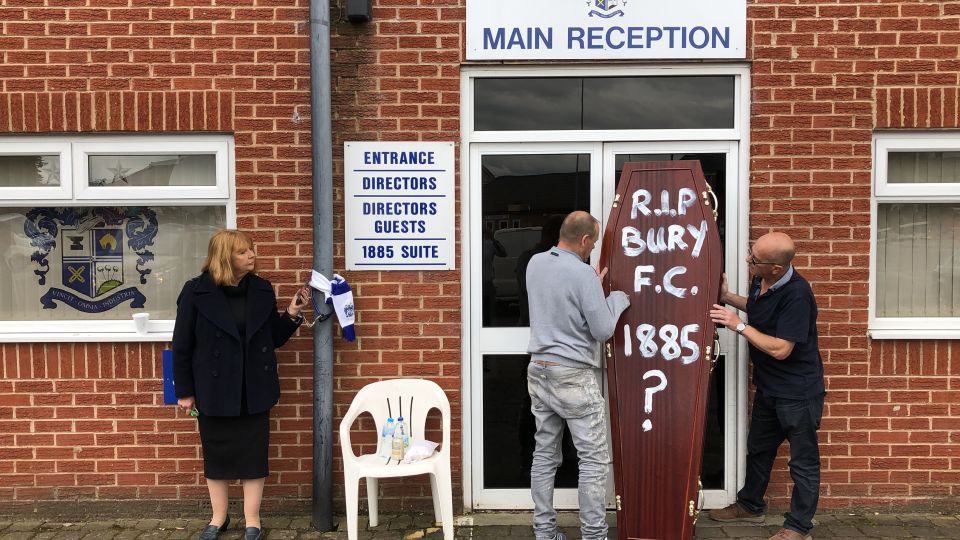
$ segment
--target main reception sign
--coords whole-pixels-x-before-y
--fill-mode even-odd
[[[746,0],[468,0],[467,5],[467,42],[466,55],[468,60],[630,59],[745,59],[746,29]]]

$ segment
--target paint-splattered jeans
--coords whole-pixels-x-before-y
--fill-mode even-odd
[[[606,537],[608,528],[605,519],[605,494],[608,468],[610,460],[607,444],[607,433],[603,399],[593,370],[556,366],[543,366],[531,361],[528,368],[528,389],[531,399],[531,411],[536,420],[536,442],[531,471],[531,491],[535,508],[533,519],[535,537],[539,540],[553,539],[556,533],[556,512],[553,506],[555,473],[562,462],[561,447],[564,420],[566,421],[579,457],[578,495],[582,538],[586,540],[601,540]]]

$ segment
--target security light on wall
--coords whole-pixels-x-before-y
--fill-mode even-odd
[[[372,20],[372,0],[346,0],[346,16],[349,21],[355,23],[364,23]]]

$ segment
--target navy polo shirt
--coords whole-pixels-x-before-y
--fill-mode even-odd
[[[748,297],[747,310],[750,325],[762,333],[796,343],[791,353],[785,360],[778,360],[750,344],[750,354],[753,365],[753,380],[758,390],[769,396],[792,399],[807,399],[824,393],[823,367],[818,344],[816,303],[810,284],[791,267],[789,273],[763,294],[759,295],[761,280],[758,276],[752,280]]]

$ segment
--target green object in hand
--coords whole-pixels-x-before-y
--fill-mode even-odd
[[[190,410],[189,415],[193,417],[197,417],[199,416],[199,412],[196,407],[194,407]]]

